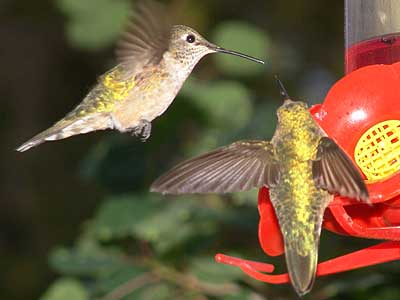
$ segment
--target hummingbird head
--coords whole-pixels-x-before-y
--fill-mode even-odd
[[[265,64],[262,60],[234,51],[225,49],[209,42],[197,32],[193,29],[187,26],[181,25],[172,25],[171,37],[169,46],[169,50],[181,63],[188,64],[195,64],[204,56],[210,53],[223,53],[238,56],[247,59],[251,60],[258,63]]]
[[[293,124],[294,121],[299,121],[303,119],[304,118],[308,118],[310,113],[309,113],[307,104],[305,102],[299,101],[294,101],[290,99],[286,99],[283,105],[278,108],[277,113],[278,119],[280,123],[282,123],[289,122]]]
[[[285,123],[287,122],[293,124],[300,120],[304,118],[308,118],[309,114],[308,107],[306,103],[301,101],[295,101],[291,100],[283,84],[280,80],[276,74],[275,79],[277,82],[280,92],[280,94],[284,102],[278,109],[277,112],[279,123]]]

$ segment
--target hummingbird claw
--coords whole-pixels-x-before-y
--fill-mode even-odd
[[[141,119],[139,123],[140,124],[133,128],[132,135],[137,136],[139,136],[141,141],[144,142],[150,137],[151,133],[152,125],[150,121],[143,119]]]

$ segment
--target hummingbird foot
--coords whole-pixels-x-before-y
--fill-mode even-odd
[[[137,136],[139,136],[141,141],[144,142],[150,137],[151,133],[152,125],[150,121],[143,119],[141,119],[139,123],[140,124],[135,127],[134,127],[132,131],[132,135]]]
[[[123,132],[125,131],[123,126],[122,125],[118,120],[113,114],[110,114],[109,127],[109,128],[119,130],[117,131]]]

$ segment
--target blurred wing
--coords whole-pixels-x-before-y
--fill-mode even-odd
[[[166,8],[160,3],[150,0],[139,1],[134,8],[126,28],[117,44],[116,53],[118,62],[123,64],[130,68],[134,68],[137,63],[141,64],[152,63],[156,64],[161,60],[163,53],[167,50],[172,26],[168,19]]]
[[[365,202],[369,202],[369,195],[364,182],[359,172],[350,159],[339,147],[333,140],[327,137],[322,137],[318,146],[316,161],[313,161],[312,170],[315,183],[317,187],[325,189],[332,193],[337,193],[343,196],[356,199]]]
[[[173,168],[154,182],[151,187],[151,191],[166,194],[199,193],[224,193],[242,191],[265,185],[270,186],[276,185],[279,179],[279,167],[275,160],[275,156],[273,147],[271,143],[266,141],[240,141],[232,144],[215,150],[186,161]]]

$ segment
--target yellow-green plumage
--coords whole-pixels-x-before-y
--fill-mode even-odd
[[[271,141],[239,141],[186,161],[176,166],[156,180],[150,190],[166,194],[201,193],[224,193],[241,191],[264,186],[269,187],[270,197],[278,219],[284,240],[287,266],[293,287],[300,296],[307,293],[311,288],[314,281],[318,259],[318,249],[323,213],[335,193],[368,202],[368,192],[358,171],[346,154],[338,147],[332,139],[328,138],[313,119],[305,103],[288,99],[287,93],[284,91],[285,102],[277,111],[278,125]]]
[[[135,86],[134,76],[126,76],[126,72],[121,64],[99,78],[98,82],[95,87],[91,90],[81,103],[61,120],[48,129],[34,137],[19,148],[18,150],[23,151],[27,150],[31,147],[47,140],[56,140],[68,137],[74,135],[102,129],[113,128],[113,124],[111,115],[115,110],[117,105],[127,101],[129,94]]]
[[[99,78],[99,82],[95,88],[90,92],[81,104],[76,107],[73,111],[66,116],[66,119],[72,119],[78,117],[82,117],[92,113],[112,112],[114,109],[117,103],[122,102],[127,100],[127,97],[135,85],[135,81],[134,76],[125,76],[122,66],[119,66]]]
[[[285,243],[285,252],[288,270],[299,294],[303,294],[309,291],[314,280],[317,262],[319,238],[323,213],[332,197],[326,190],[316,187],[313,177],[312,168],[312,161],[316,159],[317,149],[323,133],[313,119],[306,106],[300,102],[290,102],[278,109],[279,124],[271,142],[275,147],[277,159],[280,165],[280,184],[270,188],[270,197],[276,212]]]
[[[130,132],[136,135],[140,135],[145,141],[151,134],[151,122],[163,113],[170,105],[176,96],[184,82],[200,59],[210,53],[221,52],[237,55],[260,63],[264,63],[254,58],[235,52],[221,48],[209,42],[193,29],[183,25],[171,25],[166,16],[165,8],[161,4],[148,0],[138,4],[127,29],[122,35],[117,47],[117,66],[99,78],[97,85],[93,88],[79,105],[61,120],[48,129],[34,137],[19,147],[17,151],[25,151],[46,141],[51,141],[97,130],[115,129],[121,132]]]

